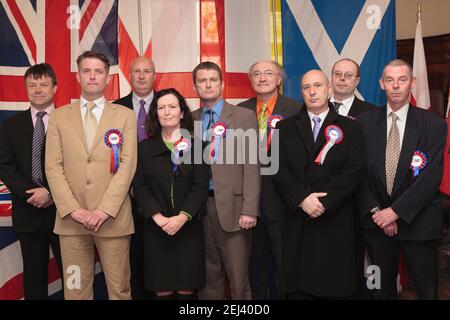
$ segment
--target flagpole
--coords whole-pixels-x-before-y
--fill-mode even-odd
[[[421,21],[421,4],[419,1],[417,4],[417,22]]]
[[[142,20],[141,5],[141,1],[139,0],[137,1],[138,9],[138,28],[139,34],[138,32],[139,38],[139,51],[141,57],[143,54],[143,49],[142,32]]]

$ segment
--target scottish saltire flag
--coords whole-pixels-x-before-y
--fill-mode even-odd
[[[301,100],[300,80],[304,73],[311,69],[321,69],[330,77],[334,62],[345,57],[355,60],[361,67],[361,80],[356,93],[360,97],[369,102],[379,105],[386,103],[385,96],[379,86],[378,82],[385,64],[396,57],[395,0],[347,0],[335,1],[313,0],[282,0],[283,63],[287,73],[287,78],[284,82],[284,94],[292,97]]]

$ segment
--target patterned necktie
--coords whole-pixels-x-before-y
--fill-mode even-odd
[[[267,111],[268,105],[266,104],[262,104],[258,119],[259,132],[260,138],[261,139],[263,138],[267,129],[267,122],[268,118],[266,114],[266,109]]]
[[[203,135],[207,145],[210,143],[211,143],[211,138],[213,135],[213,133],[209,131],[214,125],[215,124],[214,117],[215,113],[214,110],[210,109],[207,109],[205,112],[205,117],[207,114],[209,118],[206,130]]]
[[[395,177],[396,173],[396,170],[400,154],[400,141],[399,130],[397,124],[398,116],[393,112],[391,112],[390,115],[392,119],[392,124],[388,136],[386,148],[386,158],[385,162],[386,174],[386,187],[388,195],[391,195]]]
[[[314,116],[312,119],[314,123],[313,130],[313,135],[314,141],[315,143],[320,129],[320,125],[321,119],[319,116]]]
[[[147,138],[146,124],[146,120],[147,116],[145,109],[145,102],[142,98],[140,101],[140,108],[138,113],[137,126],[138,142],[140,142],[145,139]]]
[[[43,186],[44,182],[42,162],[43,159],[42,156],[45,138],[45,128],[44,123],[42,119],[46,113],[45,111],[39,111],[36,116],[36,121],[33,133],[32,146],[32,181],[39,186]]]
[[[93,115],[93,110],[96,106],[95,102],[90,102],[86,104],[86,111],[84,117],[84,123],[86,139],[89,151],[91,149],[94,138],[96,133],[97,127],[97,120],[94,114]]]
[[[339,102],[335,101],[334,103],[333,101],[334,108],[337,114],[338,113],[339,115],[339,110],[340,106],[344,105],[343,104]]]

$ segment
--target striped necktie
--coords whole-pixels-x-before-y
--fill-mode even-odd
[[[42,164],[43,158],[43,153],[45,137],[45,127],[43,122],[43,118],[47,112],[41,111],[36,114],[36,122],[33,133],[32,144],[32,181],[38,185],[43,187],[44,181],[43,168]]]

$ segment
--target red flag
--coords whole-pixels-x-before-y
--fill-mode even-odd
[[[411,102],[412,104],[423,109],[429,109],[431,105],[430,101],[429,86],[428,87],[427,68],[424,47],[423,43],[422,34],[421,13],[419,8],[417,22],[414,48],[413,67],[413,74],[416,79],[416,86],[412,89]]]
[[[446,148],[444,152],[444,172],[443,177],[441,181],[440,190],[441,192],[446,194],[446,195],[450,196],[450,119],[449,115],[450,103],[450,85],[449,87],[449,96],[446,114],[447,124],[448,131],[447,138]]]

